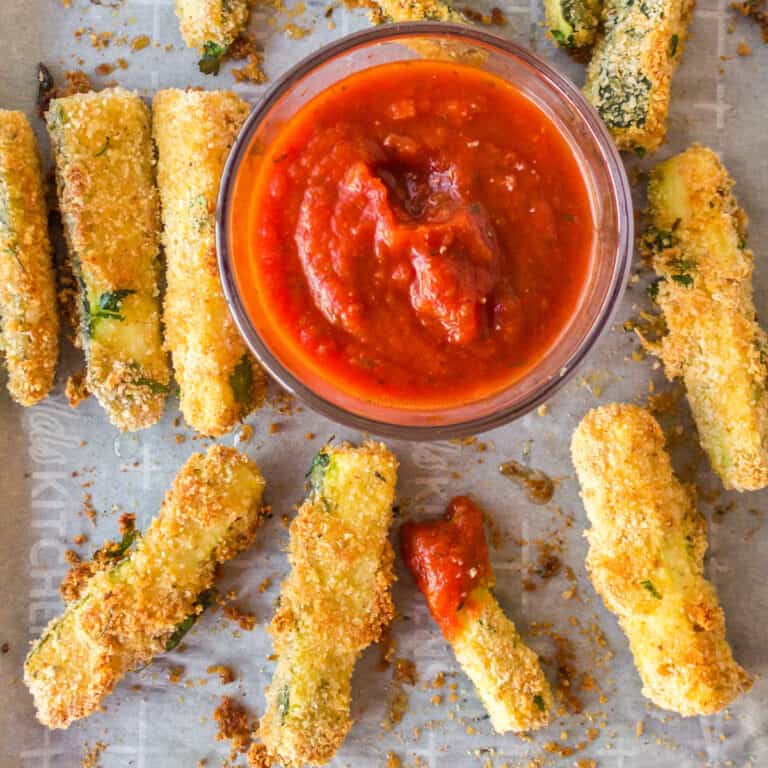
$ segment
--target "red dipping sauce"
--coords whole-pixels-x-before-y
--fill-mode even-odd
[[[304,105],[257,160],[240,165],[233,198],[236,208],[233,259],[244,307],[269,347],[289,368],[309,370],[342,391],[369,402],[412,408],[456,406],[498,392],[523,376],[552,347],[576,311],[589,273],[595,230],[586,184],[568,143],[544,112],[515,88],[492,75],[465,65],[419,60],[382,65],[350,76]]]
[[[419,522],[405,522],[400,531],[403,558],[414,578],[419,589],[425,595],[431,614],[449,641],[458,627],[458,610],[471,610],[471,593],[475,588],[492,586],[493,580],[483,526],[483,513],[469,498],[461,496],[452,500],[443,520]]]

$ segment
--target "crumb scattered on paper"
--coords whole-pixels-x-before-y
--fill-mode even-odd
[[[91,395],[86,383],[86,371],[82,370],[68,377],[65,387],[65,395],[71,408],[76,408]]]
[[[225,685],[232,683],[235,679],[234,672],[228,667],[222,664],[212,665],[207,668],[207,674],[214,674],[218,675],[220,682]]]
[[[216,736],[217,741],[230,741],[232,749],[231,760],[236,758],[237,753],[246,753],[251,743],[251,734],[252,730],[248,711],[245,706],[230,696],[223,696],[218,707],[214,710],[214,719],[219,727]]]
[[[99,768],[100,764],[100,758],[103,751],[107,748],[107,744],[101,741],[97,741],[90,749],[87,742],[83,745],[84,754],[81,763],[82,768]]]
[[[224,607],[223,613],[226,618],[238,624],[240,628],[246,631],[252,631],[256,624],[256,618],[254,614],[236,605],[231,604]]]

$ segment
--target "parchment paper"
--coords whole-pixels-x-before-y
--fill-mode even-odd
[[[723,715],[683,720],[646,703],[623,635],[595,595],[584,571],[584,515],[569,457],[570,433],[588,408],[613,400],[647,400],[650,380],[658,392],[669,387],[651,361],[630,360],[638,342],[620,326],[647,306],[644,274],[628,290],[614,328],[604,336],[576,378],[550,402],[547,415],[535,414],[479,438],[484,445],[390,443],[401,460],[399,494],[403,516],[441,513],[452,494],[469,492],[491,513],[503,535],[492,555],[501,603],[545,661],[548,677],[556,685],[559,664],[573,667],[573,689],[584,711],[555,717],[551,727],[529,739],[494,735],[468,680],[461,673],[400,562],[394,595],[400,616],[393,629],[397,657],[414,660],[420,681],[414,686],[392,682],[392,669],[379,670],[379,648],[370,648],[358,666],[353,685],[355,726],[333,766],[383,766],[390,750],[407,765],[451,766],[575,765],[577,760],[595,760],[601,768],[687,768],[691,766],[768,766],[768,688],[762,678],[768,668],[768,526],[763,519],[768,493],[724,494],[699,504],[711,522],[708,572],[720,594],[735,655],[757,679],[754,688]],[[119,436],[93,400],[72,411],[62,395],[65,377],[81,366],[80,354],[66,345],[54,395],[44,404],[25,411],[0,394],[0,526],[0,768],[55,768],[80,765],[85,743],[105,742],[101,767],[192,768],[201,757],[216,767],[228,755],[229,745],[216,741],[212,713],[222,694],[234,695],[257,716],[264,710],[263,688],[271,679],[270,642],[265,630],[286,568],[284,516],[291,516],[303,496],[304,474],[316,449],[330,436],[360,441],[361,437],[305,410],[288,416],[273,405],[247,419],[256,435],[241,447],[261,465],[274,513],[252,551],[226,568],[221,590],[239,589],[238,602],[255,611],[259,622],[252,632],[241,631],[218,612],[204,617],[186,640],[183,649],[124,679],[99,713],[64,732],[49,732],[35,722],[31,699],[22,683],[22,664],[29,643],[61,608],[58,590],[74,535],[86,533],[90,540],[77,550],[86,554],[115,532],[120,511],[134,511],[141,528],[153,517],[174,475],[188,455],[207,446],[182,424],[176,428],[177,402],[170,400],[163,422],[137,436]],[[0,0],[0,106],[34,112],[36,62],[45,61],[55,74],[125,58],[130,65],[95,82],[116,81],[149,97],[159,87],[198,85],[233,88],[255,104],[266,87],[235,85],[228,68],[215,80],[196,73],[196,54],[183,48],[171,0],[125,0],[112,6],[77,0],[68,9],[56,0]],[[768,321],[768,216],[766,130],[768,52],[755,29],[739,18],[732,34],[727,0],[699,0],[688,46],[674,82],[669,138],[660,158],[701,140],[719,150],[737,181],[737,194],[751,216],[751,242],[756,252],[756,302],[763,321]],[[318,46],[369,23],[364,11],[333,10],[334,29],[328,29],[324,3],[311,0],[303,17],[256,9],[251,26],[265,46],[267,72],[274,77]],[[545,41],[540,0],[519,4],[499,2],[510,23],[498,32],[528,44],[581,84],[584,69]],[[505,459],[524,461],[559,480],[553,502],[539,507],[496,468]],[[720,486],[689,439],[677,442],[673,457],[682,477],[711,490]],[[116,43],[96,52],[83,29],[134,37],[149,35],[153,44],[138,53]],[[562,541],[562,570],[547,580],[537,575],[540,540]],[[400,689],[408,696],[408,710],[401,724],[382,726]],[[227,687],[205,669],[216,663],[232,666],[238,680]],[[314,19],[314,32],[300,40],[289,39],[281,29],[289,20],[305,27]],[[569,641],[574,657],[556,659],[555,633]],[[681,423],[691,432],[685,399],[666,427]],[[82,512],[85,492],[97,511],[95,527]],[[753,49],[752,57],[736,58],[736,45],[743,38]],[[172,666],[184,666],[182,683],[167,680]],[[446,686],[436,690],[430,681],[446,672]],[[571,755],[561,753],[581,742],[586,746]],[[48,141],[40,130],[48,164]]]

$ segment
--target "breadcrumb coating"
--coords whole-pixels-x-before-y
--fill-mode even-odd
[[[581,495],[592,526],[586,533],[590,546],[586,566],[594,585],[609,610],[616,614],[627,637],[643,684],[643,694],[658,706],[686,716],[705,715],[720,711],[751,686],[750,677],[734,659],[725,635],[725,619],[714,588],[703,576],[703,560],[707,545],[704,519],[695,506],[693,489],[683,486],[674,476],[660,426],[646,410],[627,404],[611,404],[588,412],[572,438],[572,455],[581,486]]]
[[[212,446],[205,455],[193,454],[175,478],[158,515],[138,542],[111,568],[96,570],[63,615],[51,622],[31,650],[25,663],[24,680],[33,696],[39,721],[50,728],[66,728],[74,721],[92,714],[127,672],[150,662],[153,656],[175,646],[205,606],[201,598],[212,585],[217,567],[251,545],[263,516],[261,502],[264,480],[255,464],[231,447]]]
[[[512,621],[507,618],[492,593],[487,588],[475,590],[469,597],[463,629],[452,639],[451,644],[459,664],[473,683],[489,715],[493,727],[498,733],[531,731],[544,727],[548,724],[553,701],[552,694],[536,653],[525,644]]]
[[[249,3],[245,0],[176,0],[176,14],[179,19],[182,36],[188,47],[202,50],[208,42],[227,49],[247,25],[249,14]]]
[[[171,352],[175,375],[180,388],[180,407],[187,423],[202,434],[218,436],[228,432],[257,405],[262,401],[266,390],[266,375],[250,354],[235,325],[223,294],[217,264],[215,240],[215,214],[222,171],[229,152],[249,112],[250,107],[233,93],[219,91],[165,90],[157,93],[153,103],[153,131],[158,150],[157,178],[162,206],[163,238],[166,260],[167,286],[164,311],[167,349]]]
[[[668,378],[683,378],[703,448],[726,488],[755,491],[768,485],[768,339],[757,323],[752,295],[753,253],[746,247],[747,219],[732,193],[733,181],[714,151],[696,144],[684,152],[656,166],[651,176],[648,194],[653,228],[645,234],[644,244],[660,277],[656,299],[662,310],[668,332],[658,343],[647,346],[661,358]]]
[[[601,16],[602,0],[545,0],[544,4],[546,23],[551,38],[559,47],[572,48],[580,48],[590,46],[594,43]]]
[[[387,537],[391,522],[398,463],[384,445],[369,442],[359,448],[348,445],[326,446],[314,459],[311,475],[312,490],[290,527],[289,559],[292,569],[282,586],[278,609],[270,627],[278,660],[274,678],[267,692],[267,708],[260,724],[260,734],[270,758],[287,768],[324,764],[333,757],[351,727],[350,706],[350,683],[354,665],[361,652],[378,638],[394,616],[389,587],[394,579],[393,564],[394,554]]]
[[[619,149],[634,151],[639,154],[654,152],[664,140],[670,100],[671,81],[680,59],[688,33],[688,26],[696,0],[644,0],[636,4],[633,0],[606,0],[602,9],[602,29],[595,44],[587,72],[585,95],[597,110],[611,132]]]
[[[376,4],[380,9],[382,16],[381,21],[399,22],[428,20],[461,23],[467,23],[467,17],[444,0],[375,0]]]
[[[48,233],[48,220],[40,158],[36,138],[24,113],[0,110],[0,309],[2,340],[0,347],[4,353],[8,377],[8,389],[15,402],[28,407],[45,398],[52,387],[59,351],[59,324],[52,254]]]
[[[149,110],[137,94],[118,88],[53,99],[46,117],[54,151],[60,209],[73,270],[80,285],[80,340],[86,354],[87,371],[86,384],[119,429],[133,431],[153,425],[161,417],[171,377],[161,339],[159,299],[159,204],[154,179],[154,153],[152,145]]]

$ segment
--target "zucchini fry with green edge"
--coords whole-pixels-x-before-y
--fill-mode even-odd
[[[388,539],[397,475],[397,460],[382,444],[368,443],[358,448],[347,445],[326,447],[315,457],[310,474],[311,491],[290,528],[289,560],[292,568],[281,589],[279,606],[270,627],[278,660],[273,680],[267,691],[267,705],[259,731],[269,758],[287,768],[324,764],[333,757],[351,727],[350,706],[350,684],[354,665],[362,650],[377,640],[394,615],[389,587],[394,579],[393,566],[394,554]]]
[[[159,289],[159,209],[154,177],[154,154],[152,144],[149,111],[137,94],[116,88],[52,100],[46,118],[54,150],[60,209],[72,267],[80,287],[80,341],[86,355],[86,384],[119,429],[131,431],[147,427],[160,419],[169,387],[170,374],[161,336]]]
[[[594,43],[601,15],[602,0],[545,0],[544,5],[547,25],[550,37],[559,47],[570,48],[580,48],[589,46]]]
[[[747,247],[747,218],[732,193],[733,181],[716,154],[703,146],[697,145],[657,166],[652,172],[648,193],[653,228],[645,234],[643,245],[661,279],[654,287],[668,332],[656,344],[645,344],[662,359],[668,378],[682,377],[703,448],[726,489],[755,490],[768,486],[768,338],[757,323],[752,295],[753,254]]]
[[[24,406],[30,406],[45,398],[52,387],[59,351],[58,336],[59,326],[55,280],[48,230],[47,208],[39,152],[32,128],[23,113],[0,110],[0,325],[8,379],[8,390],[15,401]]]
[[[605,0],[602,13],[602,31],[598,36],[588,68],[584,92],[610,131],[619,149],[632,151],[641,156],[656,150],[665,137],[672,77],[678,65],[688,33],[688,27],[695,0]]]
[[[259,403],[266,390],[265,374],[250,354],[232,319],[219,281],[215,241],[215,214],[221,176],[228,154],[249,111],[248,105],[231,92],[166,90],[155,95],[153,106],[153,131],[158,150],[158,183],[161,200],[167,283],[164,312],[166,347],[170,350],[176,378],[180,388],[180,407],[187,422],[200,433],[217,436],[229,431]]]
[[[200,71],[206,74],[218,74],[222,60],[235,40],[247,27],[250,12],[248,0],[176,0],[176,14],[179,19],[182,36],[188,47],[198,49],[202,55],[199,64]]]
[[[50,728],[67,728],[72,722],[92,714],[127,672],[150,662],[155,655],[174,648],[205,608],[217,567],[251,545],[263,516],[261,501],[264,482],[256,465],[232,448],[212,446],[206,454],[194,454],[177,475],[159,513],[143,536],[137,537],[124,553],[119,546],[115,563],[92,574],[63,615],[52,621],[31,649],[24,665],[24,679],[33,697],[39,721]]]
[[[525,645],[512,622],[507,618],[493,595],[494,577],[489,559],[483,524],[483,513],[468,497],[456,497],[451,502],[444,518],[440,520],[404,523],[400,533],[403,558],[427,602],[432,615],[453,649],[459,663],[473,683],[490,717],[491,724],[498,733],[521,732],[545,727],[553,701],[551,691],[536,654]]]
[[[585,508],[592,527],[586,533],[589,543],[587,570],[607,609],[616,614],[627,637],[643,686],[643,694],[659,707],[687,716],[717,713],[752,685],[749,676],[734,659],[725,635],[725,620],[713,585],[704,578],[703,561],[707,546],[705,518],[696,510],[693,488],[684,487],[674,476],[660,426],[646,410],[627,404],[611,404],[588,412],[573,435],[571,448]]]

